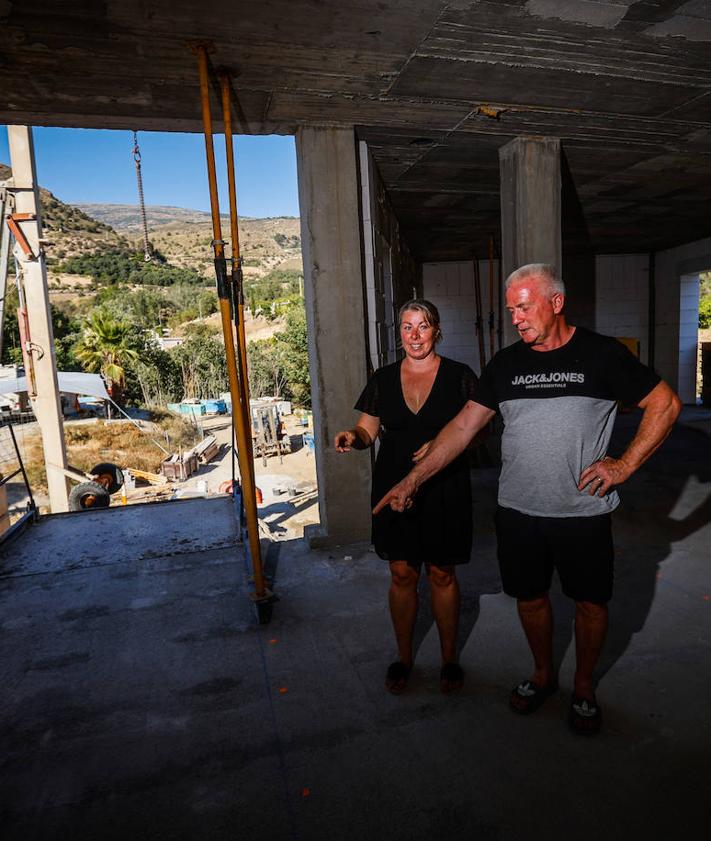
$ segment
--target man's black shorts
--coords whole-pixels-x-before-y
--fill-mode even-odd
[[[574,600],[605,604],[612,596],[614,555],[611,528],[611,518],[609,514],[587,517],[554,518],[531,516],[508,508],[498,507],[495,517],[499,560],[504,591],[510,596],[523,600],[538,598],[549,591],[554,568],[558,571],[564,593]]]

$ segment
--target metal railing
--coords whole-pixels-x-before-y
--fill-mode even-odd
[[[27,504],[25,513],[14,523],[0,535],[0,544],[10,539],[26,526],[29,522],[37,519],[38,515],[38,510],[32,494],[31,488],[17,442],[14,430],[12,424],[8,426],[18,465],[17,469],[6,475],[0,478],[0,488],[4,486],[21,473],[29,500]]]

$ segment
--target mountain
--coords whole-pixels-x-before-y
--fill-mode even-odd
[[[79,203],[75,206],[91,217],[105,223],[118,230],[141,231],[141,226],[140,212],[138,204],[134,205],[103,203]],[[173,206],[149,205],[145,207],[148,226],[151,228],[173,223],[190,224],[211,223],[211,216],[209,212]],[[254,217],[240,216],[240,222],[253,221],[261,221]],[[221,214],[222,225],[230,223],[228,214]],[[298,221],[298,217],[269,217],[273,219],[294,220]]]
[[[142,224],[138,205],[115,204],[79,203],[77,207],[89,216],[111,226],[113,229],[137,232],[141,231]],[[153,205],[146,207],[146,215],[149,228],[174,222],[186,224],[190,224],[210,222],[211,218],[210,214],[206,212],[178,207]]]
[[[127,239],[115,231],[111,226],[88,215],[77,207],[63,202],[46,189],[40,187],[40,203],[44,237],[48,240],[45,246],[48,269],[69,257],[97,253],[102,251],[128,249],[130,245]],[[11,178],[11,169],[0,163],[0,182]]]
[[[71,257],[100,254],[107,251],[142,251],[140,212],[137,205],[82,203],[75,205],[65,203],[43,188],[39,188],[45,234],[47,240],[46,253],[50,280],[61,281],[61,263]],[[214,276],[211,215],[203,211],[167,206],[146,206],[150,243],[163,254],[171,265],[195,271],[207,277]],[[301,271],[300,222],[297,217],[279,217],[260,219],[241,217],[239,226],[240,244],[246,278],[260,278],[275,269]],[[222,216],[223,238],[230,240],[229,218]],[[0,181],[7,179],[11,173],[8,167],[0,164]]]
[[[247,279],[261,277],[274,269],[302,271],[300,232],[300,222],[298,218],[277,218],[255,219],[239,219],[240,250],[244,263],[244,274]],[[207,221],[188,223],[178,221],[148,228],[150,240],[171,263],[182,268],[189,268],[211,277],[214,272],[213,254],[211,245],[213,236],[211,221]],[[222,235],[226,242],[230,240],[229,220],[222,220]]]

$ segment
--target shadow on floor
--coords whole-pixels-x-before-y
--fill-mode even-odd
[[[313,551],[301,540],[281,542],[277,557],[267,556],[278,600],[269,626],[256,625],[242,548],[232,537],[234,512],[224,500],[195,500],[48,518],[56,543],[40,524],[0,557],[0,818],[3,841],[216,841],[267,836],[272,841],[446,841],[564,841],[584,841],[705,837],[711,817],[707,795],[711,724],[707,710],[711,651],[708,592],[708,442],[680,427],[660,454],[627,488],[615,526],[621,558],[609,666],[602,687],[606,726],[595,741],[576,738],[565,728],[566,692],[560,691],[532,718],[511,715],[505,697],[529,662],[513,602],[499,592],[491,517],[495,498],[496,470],[474,471],[475,541],[472,562],[461,569],[465,687],[457,698],[440,695],[435,634],[422,603],[418,664],[406,694],[395,698],[382,689],[392,633],[387,612],[388,567],[363,544]]]
[[[664,576],[664,564],[670,557],[674,546],[697,533],[711,522],[711,489],[702,487],[711,481],[711,438],[702,431],[679,423],[657,454],[620,489],[621,504],[613,516],[613,533],[615,545],[615,582],[613,599],[610,604],[610,623],[608,635],[597,671],[597,681],[601,681],[626,652],[635,634],[642,631],[652,609],[659,582]],[[560,664],[573,640],[574,603],[561,593],[558,584],[551,593],[555,619],[554,655],[556,663]],[[637,429],[639,413],[618,417],[611,448],[611,454],[621,453]]]

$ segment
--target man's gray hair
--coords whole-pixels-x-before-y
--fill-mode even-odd
[[[536,277],[545,281],[549,290],[553,294],[557,293],[565,295],[565,286],[563,282],[552,265],[541,263],[531,263],[520,267],[509,275],[505,282],[505,289],[508,290],[511,285],[530,278]]]

